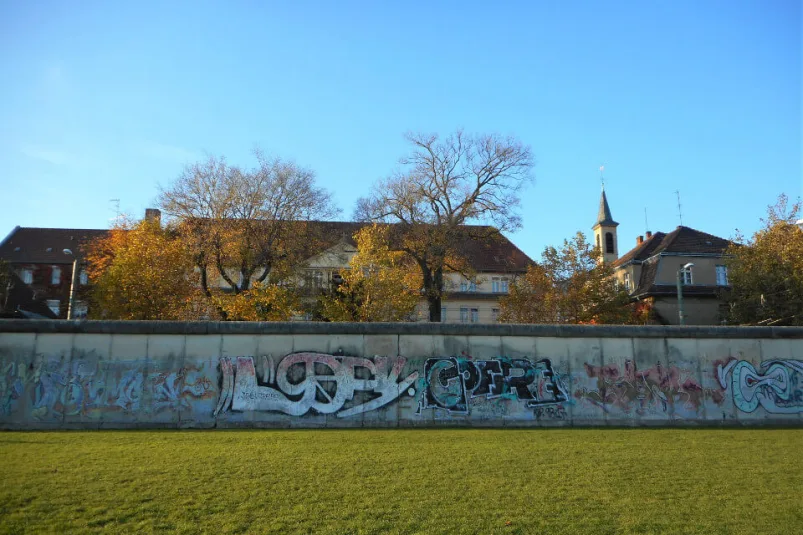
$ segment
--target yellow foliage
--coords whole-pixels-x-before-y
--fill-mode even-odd
[[[525,275],[516,280],[510,289],[510,294],[500,301],[500,321],[518,323],[606,324],[622,324],[638,322],[633,313],[627,294],[618,290],[614,280],[612,266],[599,261],[599,249],[590,247],[582,233],[578,232],[572,240],[564,240],[563,248],[546,247],[543,253],[541,264],[529,267]]]
[[[359,230],[354,236],[358,251],[350,262],[349,268],[340,272],[344,282],[330,294],[322,298],[323,315],[332,321],[355,321],[364,322],[387,321],[404,321],[409,319],[421,297],[420,290],[422,284],[420,270],[403,252],[392,250],[389,244],[389,227],[376,224]]]
[[[800,201],[790,205],[787,196],[781,195],[775,205],[770,207],[763,227],[744,245],[734,245],[729,248],[728,277],[731,290],[729,297],[729,320],[740,324],[803,325],[803,231],[795,223],[802,211]]]
[[[238,321],[287,321],[300,312],[301,305],[297,295],[291,290],[282,286],[267,284],[263,284],[256,282],[248,289],[236,294],[222,294],[214,296],[214,300],[217,306],[225,312],[227,319]]]
[[[137,223],[125,221],[111,230],[107,236],[95,240],[89,244],[86,259],[88,266],[87,272],[92,284],[90,295],[92,317],[111,319],[136,320],[175,320],[192,319],[205,315],[198,298],[192,261],[180,241],[156,222],[145,220]]]

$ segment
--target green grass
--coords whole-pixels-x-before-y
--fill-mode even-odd
[[[0,532],[91,532],[174,531],[188,533],[448,533],[803,533],[803,430],[566,429],[560,430],[329,430],[26,432],[0,433]]]

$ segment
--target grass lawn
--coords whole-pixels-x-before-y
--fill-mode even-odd
[[[803,533],[803,430],[616,429],[608,430],[294,430],[37,432],[0,432],[0,533],[175,531],[189,533],[449,533]]]

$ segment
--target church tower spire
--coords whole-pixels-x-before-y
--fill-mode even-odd
[[[596,246],[601,250],[603,262],[612,262],[618,258],[618,245],[617,232],[616,227],[620,224],[613,220],[604,187],[604,180],[603,180],[597,220],[592,229],[594,233]],[[600,171],[602,172],[604,168],[601,166]]]

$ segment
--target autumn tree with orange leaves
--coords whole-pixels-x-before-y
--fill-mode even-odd
[[[412,259],[403,252],[390,248],[390,226],[374,224],[363,228],[355,234],[354,238],[357,244],[357,253],[349,263],[349,268],[341,271],[342,283],[321,298],[322,316],[331,321],[375,322],[384,321],[406,321],[410,319],[421,297],[421,273]]]
[[[511,287],[509,295],[500,300],[500,321],[512,323],[582,324],[621,324],[638,323],[643,313],[635,313],[626,292],[617,288],[611,265],[600,261],[599,249],[590,245],[582,232],[578,232],[572,240],[565,240],[561,248],[545,247],[540,264],[529,267],[525,275],[518,278]]]
[[[161,227],[158,221],[145,219],[137,223],[129,220],[118,223],[105,237],[94,240],[88,244],[86,258],[88,275],[92,284],[90,290],[90,316],[97,319],[143,320],[182,320],[197,319],[206,315],[197,287],[197,275],[193,268],[192,258],[182,242],[173,231]]]

